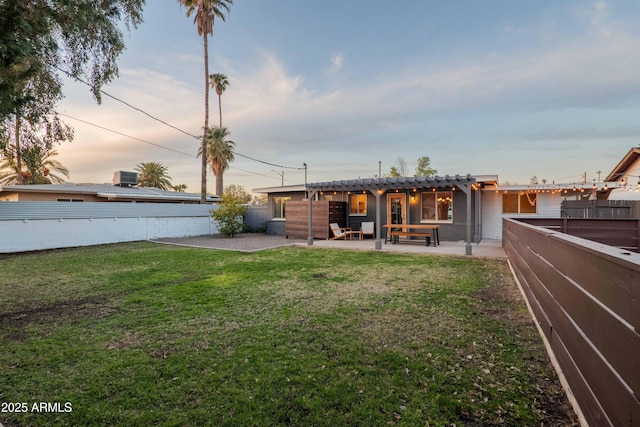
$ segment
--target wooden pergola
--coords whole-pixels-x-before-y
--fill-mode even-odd
[[[311,227],[312,219],[311,201],[317,192],[324,191],[362,192],[367,191],[371,192],[376,198],[376,230],[375,249],[380,250],[382,246],[381,235],[381,214],[380,197],[386,192],[391,190],[395,191],[400,190],[415,191],[429,189],[438,189],[456,187],[465,192],[467,204],[466,237],[466,255],[472,255],[471,238],[471,197],[472,185],[476,185],[476,179],[469,174],[465,176],[456,175],[452,176],[405,177],[391,178],[374,178],[312,183],[306,184],[307,197],[309,201],[308,221],[309,225],[309,231],[308,244],[312,246],[313,242]]]

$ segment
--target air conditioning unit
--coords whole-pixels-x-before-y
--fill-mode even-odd
[[[138,173],[122,171],[118,171],[114,173],[113,181],[113,185],[123,187],[134,186],[138,184]]]

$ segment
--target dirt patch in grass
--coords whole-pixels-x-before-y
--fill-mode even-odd
[[[100,297],[88,297],[80,299],[71,299],[63,301],[59,301],[48,305],[42,306],[24,307],[18,310],[0,313],[0,326],[7,327],[21,328],[29,324],[38,324],[67,321],[90,317],[97,318],[105,317],[111,315],[118,310],[111,306],[108,302],[113,296],[102,296]]]
[[[499,320],[501,324],[506,325],[518,344],[527,350],[521,359],[526,370],[525,374],[531,385],[527,392],[534,397],[535,404],[532,408],[539,418],[542,425],[554,426],[558,425],[569,426],[578,426],[579,422],[553,369],[547,353],[543,351],[540,344],[541,338],[530,314],[526,309],[524,299],[510,277],[501,276],[495,285],[480,289],[477,293],[477,297],[481,302],[478,310],[485,316]],[[516,368],[512,366],[507,368],[515,373]],[[485,370],[485,365],[479,368]],[[518,370],[518,375],[523,373]]]

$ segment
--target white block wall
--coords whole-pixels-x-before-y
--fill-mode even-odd
[[[23,215],[5,212],[4,219],[0,219],[0,253],[7,253],[123,242],[144,240],[168,237],[178,237],[217,234],[218,230],[209,213],[213,206],[200,205],[198,209],[191,205],[177,205],[169,206],[144,204],[144,214],[154,211],[154,216],[133,216],[143,213],[136,204],[119,204],[115,206],[109,203],[103,203],[104,208],[101,215],[113,215],[109,217],[96,217],[95,208],[92,212],[93,217],[81,218],[83,209],[89,204],[73,203],[63,203],[68,207],[62,207],[60,202],[55,206],[56,218],[43,218],[42,208],[47,206],[40,203],[25,206]],[[189,216],[162,216],[166,214],[175,215],[181,211],[180,206],[185,207],[182,213]],[[36,216],[28,211],[35,207],[40,209]],[[5,202],[12,205],[10,210],[15,210],[18,202]],[[0,202],[0,214],[5,205]],[[65,215],[64,209],[69,209],[69,214]],[[24,216],[19,220],[17,216]]]

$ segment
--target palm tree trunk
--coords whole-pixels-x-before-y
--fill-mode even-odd
[[[218,95],[219,99],[219,117],[220,119],[219,124],[220,122],[219,127],[222,128],[222,118],[221,101],[221,95]]]
[[[23,184],[24,180],[22,173],[22,162],[20,142],[20,116],[16,113],[15,128],[15,139],[16,161],[16,167],[17,181],[18,185]]]
[[[207,159],[207,154],[206,145],[208,124],[209,108],[209,81],[208,58],[208,44],[207,33],[206,30],[203,34],[204,46],[204,58],[205,80],[205,116],[203,132],[202,149],[201,191],[200,204],[206,204],[206,197],[207,189],[206,191]]]
[[[218,196],[222,196],[223,194],[223,176],[224,170],[219,170],[217,175],[216,176],[216,195]]]

